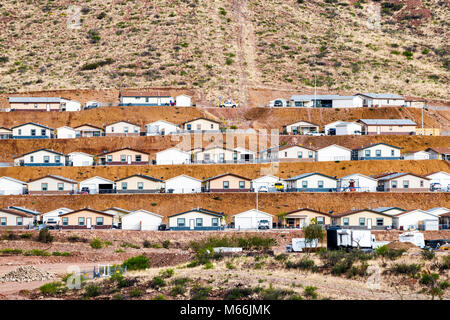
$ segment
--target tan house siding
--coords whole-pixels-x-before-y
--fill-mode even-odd
[[[225,175],[227,176],[220,177],[213,180],[208,180],[208,184],[210,192],[243,192],[250,191],[251,185],[251,180],[246,180],[242,178],[231,175]],[[240,184],[242,181],[244,185],[244,188],[240,188]],[[228,188],[224,187],[227,182],[228,184]]]
[[[38,111],[47,111],[49,108],[49,111],[59,111],[60,109],[60,103],[54,102],[48,102],[44,103],[40,102],[36,103],[31,102],[27,103],[23,103],[12,102],[10,105],[12,110],[17,110]]]
[[[105,132],[106,136],[139,136],[140,134],[140,126],[133,124],[125,122],[119,122],[117,123],[111,124],[106,126],[105,128]]]
[[[116,188],[118,193],[155,193],[159,192],[164,186],[164,182],[154,181],[142,177],[136,176],[126,178],[116,182]],[[124,182],[126,185],[126,190],[124,187]],[[142,189],[139,188],[140,184],[142,187]]]
[[[45,177],[28,183],[28,190],[29,194],[69,194],[73,192],[77,192],[77,183],[72,183],[60,180],[50,177]],[[48,185],[47,186],[47,191],[43,190],[44,184]],[[61,189],[60,191],[60,187],[62,187]]]
[[[106,214],[102,214],[89,210],[86,209],[78,211],[72,212],[61,216],[61,228],[66,229],[87,229],[87,223],[88,219],[91,219],[91,224],[94,229],[108,229],[112,228],[113,220],[113,216]],[[97,218],[103,218],[103,225],[97,225]],[[79,225],[79,218],[84,218],[84,225],[82,226]],[[67,225],[64,225],[66,218],[67,218]]]
[[[220,129],[219,123],[213,122],[214,121],[209,121],[206,119],[197,119],[185,123],[183,124],[183,128],[184,130],[195,131],[219,131]]]
[[[323,213],[316,212],[312,210],[305,209],[301,209],[294,212],[287,213],[285,221],[287,226],[301,228],[305,225],[309,225],[312,218],[318,219],[316,218],[322,219],[323,225],[327,225],[331,224],[331,217]]]
[[[345,227],[367,227],[369,223],[369,219],[371,219],[371,225],[373,229],[379,228],[383,229],[387,226],[392,226],[393,217],[386,215],[381,214],[367,210],[362,210],[362,211],[342,216],[336,215],[338,216],[333,217],[333,224],[338,225]],[[377,218],[383,219],[383,226],[377,226]],[[364,217],[364,226],[360,225],[360,219]],[[348,225],[344,223],[348,220]]]
[[[100,161],[104,159],[106,165],[119,165],[136,164],[145,165],[149,163],[149,155],[145,153],[139,151],[128,149],[124,149],[98,156]],[[137,156],[141,156],[140,160],[135,157]]]

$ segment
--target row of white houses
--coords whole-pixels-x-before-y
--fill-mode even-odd
[[[408,210],[396,207],[379,207],[374,209],[354,209],[344,213],[323,212],[310,208],[300,208],[287,212],[280,212],[275,215],[256,209],[252,209],[234,214],[228,215],[222,212],[201,208],[197,208],[167,215],[166,219],[170,230],[222,230],[227,227],[239,230],[246,230],[257,229],[263,225],[271,229],[275,227],[302,228],[308,225],[313,221],[325,227],[333,225],[339,225],[347,228],[370,229],[427,230],[450,229],[450,210],[443,207],[436,207],[425,211],[420,209]],[[101,211],[88,208],[74,210],[63,207],[43,213],[21,207],[11,206],[0,210],[0,228],[34,228],[38,223],[65,229],[103,229],[120,228],[124,230],[159,230],[165,216],[144,209],[128,210],[116,207],[109,208]]]
[[[11,128],[0,127],[0,139],[50,139],[54,138],[61,139],[70,139],[84,137],[117,136],[165,135],[168,134],[198,132],[220,132],[219,122],[205,118],[196,118],[179,124],[174,124],[164,120],[155,121],[145,125],[145,131],[141,132],[141,126],[137,124],[126,121],[119,121],[99,127],[89,124],[84,124],[74,127],[62,126],[55,129],[38,123],[30,122],[18,125]]]
[[[394,172],[368,176],[356,173],[338,178],[316,172],[306,173],[284,179],[269,174],[255,179],[251,179],[231,173],[226,173],[213,177],[199,179],[185,175],[181,175],[164,180],[146,175],[136,174],[115,180],[97,176],[79,181],[55,175],[49,175],[26,182],[5,176],[0,178],[0,195],[20,195],[24,194],[39,195],[71,194],[86,193],[90,194],[105,193],[188,193],[211,192],[277,192],[282,191],[295,192],[418,192],[439,191],[450,192],[450,173],[441,171],[422,176],[411,173]]]
[[[308,162],[366,160],[429,160],[433,159],[450,160],[450,148],[430,148],[420,151],[401,152],[402,148],[384,143],[377,143],[351,149],[335,144],[319,148],[301,145],[284,145],[274,147],[258,152],[239,147],[233,149],[220,146],[215,146],[204,148],[196,148],[186,151],[174,147],[163,150],[155,154],[155,158],[151,162],[149,153],[129,148],[107,151],[97,155],[91,155],[81,152],[73,152],[66,154],[49,149],[38,149],[12,158],[14,166],[81,166],[104,165],[146,165],[150,164],[163,165],[196,164],[233,163],[295,162],[304,161]]]

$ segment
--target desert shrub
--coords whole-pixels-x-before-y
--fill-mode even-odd
[[[439,274],[435,273],[425,273],[421,275],[420,283],[425,285],[429,285],[435,282],[439,279]]]
[[[229,261],[227,262],[226,263],[226,268],[231,270],[232,269],[236,269],[236,267]]]
[[[211,287],[207,287],[199,286],[195,285],[191,290],[191,300],[206,300],[208,297],[211,290]]]
[[[81,68],[81,71],[93,70],[103,66],[111,64],[115,62],[113,59],[109,58],[107,58],[107,59],[100,61],[89,63],[84,64]]]
[[[411,264],[402,263],[398,264],[394,264],[390,269],[392,273],[408,275],[412,277],[414,277],[419,273],[421,269],[421,265],[419,264]]]
[[[278,255],[275,258],[275,260],[280,261],[285,261],[288,257],[288,255],[286,253],[282,253]]]
[[[353,261],[351,258],[347,257],[341,261],[337,262],[333,267],[332,266],[331,273],[335,275],[340,275],[346,273],[351,269],[353,265]]]
[[[100,249],[104,246],[103,245],[100,239],[96,238],[94,238],[90,243],[91,248],[96,249]]]
[[[212,262],[209,261],[205,263],[204,268],[205,269],[214,269],[214,264],[213,266]]]
[[[367,263],[363,263],[359,266],[352,266],[347,272],[347,276],[348,278],[352,278],[357,276],[362,277],[367,275],[368,264]]]
[[[317,271],[317,267],[312,259],[305,257],[304,257],[297,262],[286,261],[285,266],[288,269],[293,269],[310,270],[314,272]]]
[[[63,257],[71,256],[71,253],[69,252],[61,252],[56,251],[52,252],[52,255],[55,256],[65,256]]]
[[[23,254],[26,256],[50,256],[50,253],[46,251],[37,249],[33,249],[29,251],[27,251]]]
[[[85,289],[84,297],[86,298],[90,298],[99,296],[101,293],[100,288],[96,285],[93,284],[86,286]]]
[[[170,240],[164,240],[162,243],[162,247],[166,249],[167,249],[169,248],[171,243]]]
[[[164,287],[166,284],[163,278],[161,277],[157,277],[157,276],[153,278],[150,283],[150,287],[156,289],[162,287]]]
[[[435,252],[432,250],[423,250],[421,253],[423,259],[428,260],[433,260],[435,257]]]
[[[225,295],[225,299],[228,300],[237,300],[250,296],[253,292],[254,291],[250,288],[231,288]]]
[[[8,231],[3,234],[2,239],[7,240],[17,240],[18,238],[16,234],[12,232]]]
[[[40,291],[40,292],[45,295],[50,295],[55,294],[59,292],[63,291],[64,287],[63,288],[63,283],[59,282],[53,282],[42,285],[39,289]]]
[[[144,248],[150,248],[151,246],[151,242],[148,240],[144,240],[143,245]]]
[[[161,275],[161,277],[165,278],[169,278],[173,276],[174,274],[174,269],[168,268],[170,269],[161,270],[159,274]]]
[[[158,294],[157,296],[152,299],[153,300],[167,300],[165,296],[161,294]]]
[[[124,262],[123,262],[122,266],[127,268],[128,271],[137,270],[143,270],[149,268],[149,258],[143,255],[141,255],[134,257],[130,258]]]
[[[394,260],[402,256],[405,251],[404,249],[390,249],[385,245],[375,249],[375,251],[376,255],[389,258],[390,260]]]
[[[78,242],[82,239],[77,235],[73,235],[71,236],[70,236],[66,239],[70,242]]]
[[[48,229],[41,229],[38,236],[38,241],[41,242],[45,243],[49,243],[53,241],[53,237]]]
[[[291,296],[294,292],[290,290],[279,289],[273,288],[271,284],[268,288],[259,290],[257,289],[254,291],[259,291],[259,294],[262,300],[281,300],[288,296]]]
[[[32,233],[24,233],[20,235],[20,238],[23,239],[31,239],[32,237]]]
[[[306,286],[304,290],[304,295],[305,297],[313,299],[317,299],[318,295],[316,291],[317,289],[317,287],[311,286]]]
[[[141,248],[137,245],[127,242],[123,242],[121,245],[121,247],[126,248],[130,248],[139,249]],[[145,241],[147,241],[147,244],[149,244],[149,247],[152,247],[150,242],[147,240],[144,241],[145,244]]]
[[[175,296],[183,294],[186,292],[186,287],[187,283],[193,281],[189,278],[185,277],[184,278],[180,278],[174,279],[172,283],[173,283],[174,287],[171,289],[170,294],[171,296]]]
[[[18,249],[4,248],[6,249],[2,249],[1,248],[0,253],[5,254],[22,254],[24,250]]]
[[[136,288],[132,290],[131,290],[129,294],[130,294],[130,297],[136,298],[142,296],[142,293],[140,289]]]

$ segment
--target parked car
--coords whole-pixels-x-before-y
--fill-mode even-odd
[[[274,184],[275,189],[278,191],[283,192],[284,190],[284,185],[280,182],[278,182]]]
[[[258,224],[258,229],[269,229],[270,227],[270,225],[268,220],[260,220]]]
[[[257,192],[269,192],[268,187],[266,186],[260,186]]]
[[[305,135],[310,136],[325,136],[325,133],[319,132],[306,132]]]
[[[161,224],[158,226],[158,230],[161,231],[169,230],[168,229],[166,224]]]
[[[440,183],[432,183],[430,186],[430,191],[441,191],[442,189],[442,187]]]
[[[233,102],[234,101],[229,100],[227,101],[226,101],[219,106],[222,107],[226,107],[224,108],[228,107],[235,108],[239,105],[238,104]]]
[[[80,194],[90,194],[90,190],[89,187],[82,187],[80,191]]]

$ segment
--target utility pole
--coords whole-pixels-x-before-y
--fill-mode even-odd
[[[256,211],[258,211],[258,190],[256,190]]]
[[[316,75],[314,75],[314,98],[313,107],[316,107],[317,94],[316,83]]]

